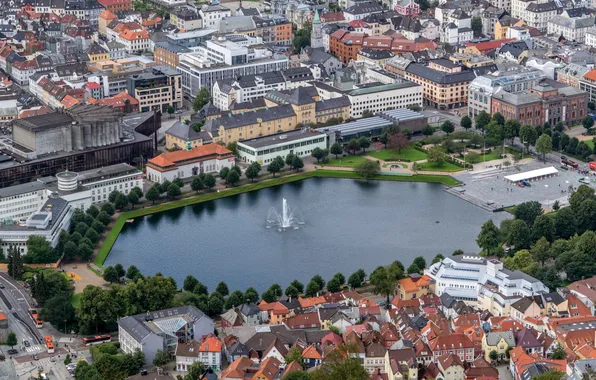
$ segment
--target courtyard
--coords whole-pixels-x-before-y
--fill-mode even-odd
[[[586,176],[575,170],[562,170],[559,164],[546,163],[537,160],[533,160],[522,164],[517,164],[506,169],[500,169],[496,167],[472,171],[454,173],[452,176],[464,184],[449,192],[455,194],[464,193],[461,198],[474,199],[483,204],[493,204],[496,208],[516,205],[529,201],[539,201],[546,209],[551,209],[556,200],[562,206],[568,204],[569,186],[576,188],[581,184],[578,180]],[[505,176],[553,166],[558,170],[558,175],[548,178],[530,181],[531,187],[520,187],[504,180]],[[596,176],[590,175],[591,179],[596,181]],[[596,184],[592,182],[590,186],[596,188]]]

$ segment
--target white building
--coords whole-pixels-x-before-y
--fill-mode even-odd
[[[185,149],[163,153],[149,160],[147,164],[147,178],[156,183],[163,183],[165,180],[172,181],[177,178],[189,178],[202,172],[207,173],[217,173],[224,167],[232,167],[235,162],[235,157],[230,150],[218,144],[211,144],[203,145],[192,148],[188,140]]]
[[[291,153],[300,157],[310,156],[315,148],[327,149],[327,134],[304,128],[296,130],[284,132],[248,140],[238,141],[237,145],[239,160],[249,163],[256,162],[266,165],[270,163],[278,156],[285,157]]]
[[[40,236],[45,238],[53,248],[57,245],[59,238],[60,230],[68,230],[73,209],[67,201],[53,194],[46,201],[37,211],[31,213],[24,223],[17,225],[0,225],[0,250],[6,254],[8,248],[12,246],[18,248],[23,256],[27,252],[27,241],[30,236]]]
[[[547,34],[557,38],[561,35],[569,41],[581,43],[586,42],[586,35],[587,31],[594,27],[594,17],[590,16],[582,18],[570,18],[560,15],[550,19],[547,24]]]
[[[254,46],[249,47],[227,40],[208,40],[194,52],[181,54],[177,70],[182,73],[182,85],[185,95],[195,96],[201,88],[205,87],[211,89],[217,80],[233,79],[243,76],[284,70],[288,68],[288,58],[281,54],[275,54],[270,50],[264,47]]]
[[[436,281],[435,294],[440,297],[444,292],[459,300],[476,303],[480,292],[487,284],[496,293],[515,301],[522,297],[549,292],[548,288],[538,280],[520,271],[512,271],[504,268],[503,263],[497,260],[488,260],[484,257],[474,256],[456,256],[446,258],[441,261],[430,266],[425,273]]]
[[[199,10],[199,14],[203,21],[203,28],[206,29],[218,30],[221,19],[232,16],[232,13],[230,9],[220,5],[203,5],[203,7]]]
[[[517,0],[512,0],[512,17],[522,19],[526,22],[527,25],[538,29],[543,32],[547,32],[547,22],[557,15],[557,3],[553,1],[539,0],[540,1]]]
[[[358,2],[351,6],[343,10],[344,17],[346,22],[354,21],[355,20],[360,20],[370,15],[378,13],[383,13],[384,9],[379,3],[370,1],[364,1],[362,2]]]
[[[194,306],[184,306],[180,307],[144,313],[132,316],[127,316],[118,320],[118,327],[120,348],[126,353],[134,353],[137,349],[143,352],[148,363],[152,362],[158,349],[172,354],[176,352],[177,345],[192,341],[194,337],[198,339],[214,332],[214,321]]]
[[[230,105],[234,102],[237,103],[249,102],[253,100],[262,98],[271,91],[276,90],[286,90],[286,81],[280,72],[269,72],[261,74],[242,76],[236,79],[228,80],[219,80],[213,85],[212,92],[212,99],[213,105],[221,110],[229,110]]]
[[[447,43],[451,45],[459,45],[472,40],[473,38],[473,31],[470,27],[458,28],[456,24],[452,23],[444,24],[441,31],[440,39],[442,43]]]
[[[126,163],[123,163],[77,173],[65,171],[54,176],[44,177],[32,182],[8,187],[0,189],[0,223],[9,224],[23,223],[32,213],[38,210],[49,198],[51,194],[56,194],[70,203],[73,208],[85,210],[94,204],[107,203],[109,194],[115,190],[127,194],[134,187],[142,187],[142,173],[136,168]]]
[[[179,343],[176,348],[176,370],[182,372],[187,372],[189,366],[196,362],[201,362],[206,367],[217,371],[221,369],[221,361],[222,343],[218,338],[213,335],[209,335],[201,342],[192,341],[185,343]]]

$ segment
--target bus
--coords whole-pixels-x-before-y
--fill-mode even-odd
[[[111,335],[107,334],[103,335],[91,336],[88,336],[83,338],[83,342],[85,346],[88,346],[112,341],[111,340]]]
[[[54,346],[53,341],[51,336],[45,336],[44,339],[45,339],[45,343],[47,348],[47,352],[51,354],[52,353],[54,353]]]
[[[29,311],[30,316],[31,316],[36,327],[37,328],[39,329],[43,327],[43,321],[40,319],[36,310],[32,308],[30,308]]]

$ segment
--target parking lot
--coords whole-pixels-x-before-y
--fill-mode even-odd
[[[557,199],[561,205],[568,204],[569,186],[576,188],[582,184],[578,181],[585,176],[574,170],[563,170],[559,164],[546,163],[535,160],[528,163],[514,166],[507,169],[500,170],[495,167],[473,172],[460,172],[452,176],[465,184],[458,189],[465,190],[466,196],[470,196],[487,203],[492,202],[499,207],[506,207],[529,201],[537,201],[547,208],[551,208]],[[531,187],[520,187],[505,181],[505,176],[546,167],[553,166],[560,172],[555,177],[530,181]],[[596,176],[590,175],[591,180],[596,180]],[[593,182],[589,185],[596,188],[596,184]]]

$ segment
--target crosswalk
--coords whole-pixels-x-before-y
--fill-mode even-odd
[[[31,353],[35,353],[43,351],[45,347],[44,345],[32,345],[34,346],[26,347],[25,350],[26,352]]]

